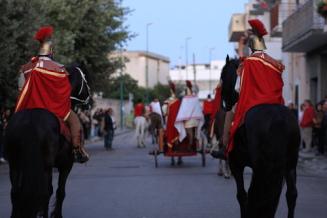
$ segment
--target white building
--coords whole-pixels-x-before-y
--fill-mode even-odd
[[[151,52],[141,51],[123,51],[122,56],[127,59],[123,73],[128,74],[134,79],[138,81],[138,85],[142,87],[147,87],[151,88],[155,86],[155,85],[159,83],[164,84],[168,84],[169,74],[169,66],[170,62],[169,58],[162,55]],[[113,54],[112,53],[111,57],[118,57],[121,53],[117,52]]]
[[[207,94],[211,94],[213,98],[213,96],[215,88],[219,81],[221,72],[224,65],[225,65],[225,61],[219,60],[215,60],[208,64],[202,64],[188,65],[186,68],[185,65],[175,67],[170,70],[169,74],[172,81],[176,83],[185,84],[185,80],[189,80],[196,84],[196,85],[199,90],[198,95],[201,100],[207,98]]]

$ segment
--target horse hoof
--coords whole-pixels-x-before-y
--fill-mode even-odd
[[[229,175],[225,175],[224,178],[226,179],[230,179],[230,176]]]
[[[223,173],[222,172],[218,172],[217,175],[219,176],[223,176]]]

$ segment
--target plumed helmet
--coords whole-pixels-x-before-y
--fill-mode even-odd
[[[186,85],[191,91],[192,89],[192,84],[190,80],[186,80]]]
[[[253,20],[249,20],[248,22],[252,28],[253,33],[249,38],[249,47],[254,51],[262,51],[267,49],[264,41],[263,36],[267,35],[268,33],[264,25],[260,20],[256,19],[251,19]]]
[[[52,26],[44,26],[39,29],[34,36],[34,39],[40,42],[40,46],[39,55],[52,55],[52,51],[53,47],[52,38],[53,32],[54,30]]]
[[[176,87],[175,84],[171,81],[169,81],[169,86],[173,93],[177,92],[176,91]]]

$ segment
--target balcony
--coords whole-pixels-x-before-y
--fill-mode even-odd
[[[284,52],[309,52],[322,46],[327,44],[327,32],[324,32],[325,21],[316,11],[316,7],[317,1],[313,0],[308,0],[283,22],[283,32],[282,34],[283,38],[283,42],[282,47]]]
[[[229,28],[229,34],[228,38],[230,42],[238,42],[240,38],[244,33],[246,29],[245,22],[245,14],[233,14],[230,21]]]

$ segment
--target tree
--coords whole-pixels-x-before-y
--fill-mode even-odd
[[[0,14],[1,12],[0,21],[0,75],[0,107],[6,106],[10,108],[14,106],[17,94],[17,83],[18,73],[20,66],[30,59],[35,50],[37,44],[31,40],[33,37],[34,31],[37,27],[39,23],[39,18],[35,9],[36,8],[40,8],[39,0],[32,0],[28,1],[20,0],[0,0]]]
[[[91,73],[90,78],[90,82],[92,90],[99,91],[103,89],[108,83],[111,74],[115,72],[117,68],[121,67],[123,63],[116,59],[108,59],[108,54],[116,50],[121,45],[127,42],[132,36],[124,25],[123,21],[120,17],[129,13],[129,9],[121,7],[112,0],[51,0],[47,1],[39,0],[0,0],[0,24],[1,28],[0,37],[0,107],[2,103],[8,106],[13,106],[17,95],[17,79],[20,66],[28,61],[32,56],[37,54],[38,44],[33,37],[38,28],[43,25],[53,25],[55,30],[54,40],[55,48],[55,60],[64,64],[69,64],[76,62],[83,64]]]
[[[127,42],[132,37],[123,24],[122,17],[129,13],[129,8],[122,8],[112,0],[53,0],[49,1],[44,1],[44,6],[46,13],[46,22],[52,24],[58,31],[56,32],[57,46],[56,50],[58,54],[55,58],[60,62],[67,64],[73,62],[83,63],[91,73],[90,77],[92,90],[97,91],[102,91],[108,84],[110,76],[113,73],[121,66],[119,59],[108,59],[108,54],[118,49],[118,47]]]

